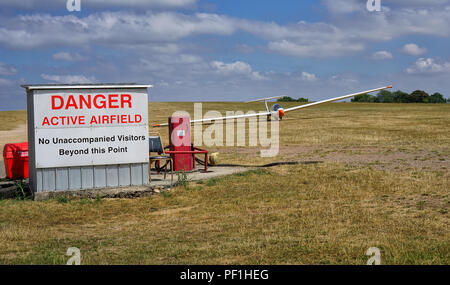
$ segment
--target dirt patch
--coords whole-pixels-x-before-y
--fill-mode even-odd
[[[22,124],[17,128],[13,130],[5,131],[0,131],[0,148],[3,152],[3,148],[5,144],[11,143],[15,143],[26,142],[28,138],[27,137],[27,126],[26,124]]]
[[[376,150],[362,151],[358,149],[351,149],[353,150],[337,151],[332,151],[318,156],[327,161],[334,162],[347,163],[351,165],[369,165],[378,169],[389,170],[406,170],[410,169],[429,170],[445,170],[450,169],[450,159],[447,157],[444,158],[438,155],[425,151],[418,151],[407,153],[395,151],[396,152],[379,152]]]
[[[191,206],[187,207],[183,207],[173,208],[165,209],[157,211],[150,213],[153,215],[166,215],[175,214],[182,211],[186,211],[190,210],[194,208],[194,206]]]
[[[408,150],[367,146],[359,147],[351,147],[325,146],[286,145],[280,147],[279,156],[286,160],[292,160],[299,159],[313,161],[319,161],[337,163],[344,163],[355,166],[370,166],[378,169],[395,171],[396,170],[407,170],[411,169],[441,171],[448,171],[450,168],[450,159],[448,150],[433,151],[419,150]],[[255,157],[259,156],[258,151],[254,148],[244,148],[230,149],[232,148],[219,150],[223,153],[236,153],[248,155],[250,157]]]

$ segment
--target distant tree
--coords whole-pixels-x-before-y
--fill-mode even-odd
[[[377,95],[375,99],[375,102],[380,103],[392,103],[394,102],[394,98],[393,93],[387,90],[381,90]]]
[[[352,99],[351,98],[351,102],[373,102],[375,101],[375,97],[369,94],[365,94],[357,96]]]
[[[396,103],[408,103],[409,99],[409,94],[405,92],[399,90],[392,93],[393,97],[393,101]]]
[[[433,94],[429,97],[429,103],[446,103],[446,100],[443,95],[437,92]]]
[[[287,96],[285,96],[280,98],[276,101],[279,102],[292,102],[297,101],[291,97]]]
[[[428,103],[430,95],[425,92],[426,91],[418,90],[414,90],[409,96],[409,101],[412,103]]]
[[[306,98],[300,97],[302,98],[298,98],[297,101],[298,102],[308,102],[310,101]]]

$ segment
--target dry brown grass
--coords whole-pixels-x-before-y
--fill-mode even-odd
[[[382,264],[450,264],[449,198],[450,180],[449,166],[450,142],[450,105],[380,104],[354,104],[346,103],[322,106],[292,114],[281,123],[281,152],[279,157],[264,159],[257,155],[258,148],[213,148],[220,151],[221,162],[254,164],[286,159],[293,160],[323,160],[322,164],[273,167],[192,184],[186,189],[181,187],[160,195],[137,199],[79,200],[53,200],[42,202],[8,200],[0,202],[0,264],[64,264],[68,257],[64,255],[68,247],[80,247],[83,264],[363,264],[369,259],[364,254],[369,247],[375,246],[382,249]],[[150,123],[165,121],[172,111],[192,108],[192,103],[151,103]],[[206,103],[203,109],[235,110],[236,103]],[[261,104],[244,106],[250,109],[260,110]],[[162,134],[167,143],[167,129],[160,129]]]
[[[16,128],[21,125],[26,123],[27,115],[27,114],[26,110],[21,110],[19,111],[0,111],[0,131],[5,131],[12,130]]]

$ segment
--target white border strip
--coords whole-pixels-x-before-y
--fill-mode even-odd
[[[28,86],[26,85],[22,85],[22,87],[27,89],[28,90],[41,90],[62,89],[121,89],[142,88],[152,88],[155,86],[151,85],[32,85]]]

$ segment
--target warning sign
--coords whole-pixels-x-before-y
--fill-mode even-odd
[[[36,90],[34,98],[34,119],[36,168],[45,168],[96,165],[104,165],[148,162],[148,96],[146,90],[126,89],[82,89],[74,91],[66,90]]]

